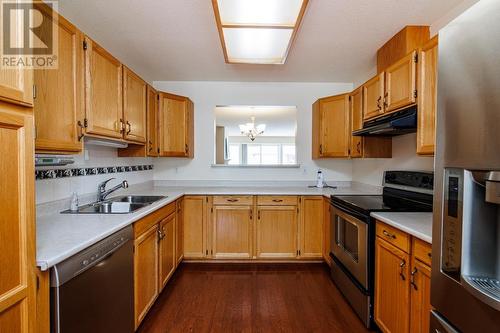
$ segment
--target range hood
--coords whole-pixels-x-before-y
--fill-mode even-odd
[[[363,128],[352,132],[352,136],[395,136],[409,133],[416,132],[417,122],[417,106],[412,106],[412,107],[383,116],[374,120],[364,122]]]

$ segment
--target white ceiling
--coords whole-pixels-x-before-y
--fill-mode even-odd
[[[430,25],[445,15],[464,0],[310,0],[300,29],[285,65],[243,65],[225,64],[210,0],[61,0],[58,8],[63,15],[125,63],[149,81],[278,81],[301,82],[354,82],[374,68],[376,50],[405,25]]]
[[[216,126],[224,126],[226,131],[226,136],[241,136],[239,125],[251,122],[251,117],[255,115],[255,125],[264,124],[267,126],[262,136],[296,136],[297,121],[296,118],[297,109],[293,106],[225,106],[215,108]]]

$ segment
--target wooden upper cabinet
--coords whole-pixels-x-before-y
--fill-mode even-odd
[[[410,310],[410,332],[415,333],[425,333],[429,332],[430,324],[430,313],[432,309],[430,300],[431,290],[431,271],[430,267],[416,259],[412,259],[412,263],[410,277],[410,287],[411,291],[410,300],[411,305]]]
[[[147,156],[157,157],[159,153],[158,140],[158,105],[159,95],[155,89],[148,85],[147,90],[147,152]]]
[[[82,149],[82,140],[84,121],[84,65],[83,34],[74,26],[62,17],[58,16],[57,25],[53,28],[58,29],[58,69],[35,69],[34,74],[34,81],[36,94],[34,104],[36,136],[35,147],[37,152],[42,153],[46,152],[65,153],[79,153]],[[37,8],[41,9],[44,19],[51,20],[52,11],[47,6],[37,4]]]
[[[304,196],[300,198],[300,240],[299,255],[303,258],[322,258],[323,241],[322,239],[323,233],[323,196]]]
[[[122,138],[122,133],[125,129],[125,125],[123,121],[122,92],[122,64],[103,48],[94,42],[89,38],[85,36],[85,108],[86,118],[88,122],[86,130],[86,134],[114,138]]]
[[[124,131],[124,139],[141,143],[145,143],[147,134],[146,113],[147,101],[147,84],[137,75],[125,66],[123,66],[123,120],[125,124]]]
[[[359,130],[363,128],[363,101],[362,86],[351,93],[349,100],[350,102],[350,113],[351,131]],[[350,140],[350,155],[352,158],[363,157],[363,137],[351,135]]]
[[[385,72],[385,92],[383,100],[384,102],[384,112],[387,113],[415,103],[416,101],[416,74],[417,52],[413,51],[398,61],[387,68]]]
[[[410,305],[410,284],[407,282],[410,277],[410,268],[409,255],[396,247],[377,237],[376,241],[375,258],[375,320],[380,329],[384,332],[409,332],[410,324],[410,315],[408,310]]]
[[[240,206],[236,205],[231,206],[219,205],[214,205],[212,217],[212,255],[214,258],[235,259],[248,259],[252,258],[252,234],[253,206],[245,205]]]
[[[377,116],[383,114],[383,106],[384,86],[385,74],[381,73],[371,79],[363,85],[363,119],[366,120]]]
[[[35,266],[35,257],[34,178],[33,156],[34,152],[33,141],[33,117],[25,109],[0,102],[0,170],[0,199],[2,210],[0,218],[0,332],[35,332],[36,310],[35,303],[36,299],[34,270]]]
[[[159,284],[160,290],[164,287],[175,270],[177,262],[175,255],[176,251],[175,243],[176,235],[175,225],[176,216],[175,212],[160,222],[159,227]]]
[[[437,84],[438,46],[438,37],[436,36],[427,43],[419,52],[418,73],[418,89],[419,93],[418,100],[418,114],[417,137],[417,153],[423,155],[434,155],[435,150],[436,130],[437,91]]]
[[[297,232],[298,228],[297,223],[297,206],[258,206],[257,210],[256,243],[256,252],[257,258],[296,258],[298,255]]]
[[[185,157],[194,158],[194,114],[193,103],[189,98],[181,96],[165,93],[160,93],[159,131],[160,133],[160,156],[169,157]]]
[[[184,248],[183,250],[185,258],[202,258],[206,256],[206,243],[207,235],[206,210],[208,199],[206,196],[184,196],[183,203],[184,208],[183,212],[184,232]]]
[[[335,96],[319,99],[313,106],[313,131],[312,151],[313,159],[327,157],[349,157],[350,128],[349,115],[349,103],[347,94]]]

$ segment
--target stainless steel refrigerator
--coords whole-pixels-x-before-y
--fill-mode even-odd
[[[431,332],[500,332],[500,110],[500,0],[480,0],[439,32],[437,138],[435,167],[432,282],[431,287],[431,303],[434,308],[431,317]]]

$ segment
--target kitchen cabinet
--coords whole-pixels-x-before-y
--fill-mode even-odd
[[[409,307],[410,303],[409,297],[410,293],[410,286],[408,282],[410,274],[409,270],[410,260],[409,255],[403,251],[389,243],[377,237],[376,241],[375,258],[375,320],[380,329],[384,332],[391,332],[396,333],[409,331],[410,319]]]
[[[313,135],[312,146],[312,155],[313,159],[332,157],[342,158],[349,157],[349,151],[350,135],[349,130],[350,126],[349,115],[349,108],[348,93],[343,95],[333,96],[320,99],[313,104],[312,123],[313,124],[312,131]]]
[[[328,265],[331,266],[332,260],[329,254],[330,254],[330,231],[331,226],[330,219],[330,199],[325,197],[323,199],[323,254],[323,258]]]
[[[252,258],[252,239],[253,205],[240,205],[236,204],[232,205],[220,205],[214,204],[212,215],[212,246],[211,253],[212,257],[217,259],[221,258],[226,259],[248,259]]]
[[[378,116],[383,113],[383,102],[382,100],[384,95],[385,73],[383,72],[368,81],[362,86],[363,96],[363,118],[365,121]]]
[[[257,206],[256,245],[256,254],[257,258],[295,258],[298,256],[297,235],[298,226],[297,221],[298,210],[297,206],[275,205],[277,206]]]
[[[392,158],[392,137],[363,137],[350,135],[350,145],[349,152],[351,158]],[[355,131],[363,128],[363,89],[360,87],[352,92],[349,97],[350,107],[350,111],[351,131]]]
[[[175,231],[176,219],[176,206],[174,211],[168,217],[164,219],[159,223],[158,232],[159,254],[159,284],[161,290],[164,287],[175,270],[177,265],[176,250],[176,229]]]
[[[86,36],[84,41],[85,59],[85,112],[86,116],[85,129],[86,134],[118,139],[124,138],[122,133],[126,130],[123,118],[123,112],[122,89],[123,74],[122,65],[119,60],[114,57],[103,48]]]
[[[384,113],[388,113],[415,103],[417,98],[416,83],[416,75],[417,51],[413,51],[408,54],[387,68],[385,72],[385,79],[384,108]]]
[[[155,89],[148,85],[147,90],[147,156],[153,157],[157,157],[159,153],[158,138],[158,108],[159,94]]]
[[[208,254],[207,241],[208,237],[207,228],[207,207],[209,204],[209,196],[185,196],[183,202],[184,209],[183,211],[184,233],[184,258],[189,259],[197,259],[206,257]]]
[[[419,93],[418,100],[418,104],[417,143],[417,153],[421,155],[434,155],[435,150],[436,130],[437,91],[437,84],[438,46],[438,38],[437,36],[432,39],[419,51],[418,76],[418,89]]]
[[[123,112],[124,132],[124,139],[141,143],[145,143],[147,134],[146,113],[147,84],[137,75],[128,68],[123,65]]]
[[[55,28],[58,34],[58,69],[46,69],[42,68],[34,70],[34,89],[36,93],[34,100],[35,128],[35,148],[37,153],[48,153],[75,154],[81,152],[83,147],[82,137],[84,128],[84,53],[82,47],[83,35],[76,27],[59,15]],[[52,10],[44,4],[35,4],[46,20],[52,21]],[[50,32],[50,30],[43,30],[41,34]]]
[[[157,239],[158,226],[154,224],[134,241],[134,263],[135,307],[135,323],[136,329],[144,318],[156,299],[159,293],[158,277],[159,275],[158,237]]]
[[[35,331],[39,333],[50,333],[50,270],[41,271],[38,267],[35,271],[37,281],[36,300],[36,327]]]
[[[431,268],[431,245],[424,242],[398,229],[377,221],[376,226],[375,275],[375,320],[382,332],[429,332],[429,326],[431,305],[430,300]]]
[[[167,157],[183,157],[194,158],[194,109],[192,101],[186,97],[160,92],[159,115],[160,156]]]
[[[300,258],[321,258],[323,255],[323,240],[322,238],[323,234],[322,230],[323,226],[323,196],[302,196],[299,200],[300,204],[299,213],[300,211],[299,254]]]
[[[33,162],[34,148],[34,123],[32,109],[19,106],[0,101],[0,176],[0,199],[2,210],[0,218],[0,325],[2,332],[35,332],[36,318],[36,287],[35,264],[35,213],[34,190],[34,166]],[[0,81],[4,82],[6,72],[2,69]],[[6,90],[1,89],[0,93],[5,97]],[[22,73],[13,69],[12,75]],[[32,77],[26,73],[26,79]],[[11,93],[10,97],[17,96]]]
[[[182,261],[183,257],[184,245],[183,241],[184,235],[184,221],[183,217],[184,205],[184,200],[185,199],[181,198],[177,200],[176,205],[177,212],[176,219],[176,254],[177,266]]]

